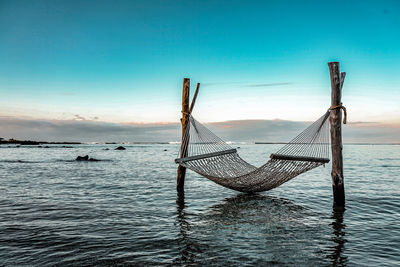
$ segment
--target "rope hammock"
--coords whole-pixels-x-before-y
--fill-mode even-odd
[[[181,149],[180,153],[181,157],[176,159],[175,162],[205,177],[222,186],[235,190],[243,192],[259,192],[273,189],[301,174],[329,162],[329,125],[328,120],[331,110],[341,108],[345,108],[341,105],[332,107],[322,116],[308,127],[291,141],[274,154],[271,154],[268,162],[258,168],[248,163],[239,156],[236,149],[229,145],[196,120],[191,114],[187,114],[189,122],[183,137]]]

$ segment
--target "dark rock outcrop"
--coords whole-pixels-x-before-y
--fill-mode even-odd
[[[76,161],[88,161],[89,160],[89,156],[87,155],[85,156],[78,156],[76,159]]]
[[[90,158],[87,154],[86,156],[78,156],[76,159],[76,161],[101,161],[99,160],[94,158]]]
[[[122,146],[120,146],[115,149],[116,150],[126,150],[126,148]]]

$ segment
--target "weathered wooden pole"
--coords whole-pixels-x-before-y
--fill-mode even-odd
[[[342,144],[342,134],[341,109],[342,105],[341,100],[341,92],[345,76],[345,73],[340,73],[340,66],[339,62],[329,62],[328,65],[330,73],[331,83],[331,101],[330,124],[331,143],[332,157],[332,170],[331,174],[332,180],[333,194],[334,206],[340,206],[344,207],[345,203],[345,193],[344,186],[343,167]]]
[[[189,116],[188,116],[190,112],[189,106],[190,84],[190,79],[188,78],[184,78],[183,82],[182,103],[182,116],[181,120],[182,128],[182,135],[181,144],[180,157],[183,158],[187,156],[187,150],[188,142],[184,142],[184,137],[189,121]],[[184,190],[184,185],[186,170],[186,168],[180,165],[178,166],[177,175],[177,191],[179,192],[183,192]]]
[[[199,91],[200,85],[200,83],[197,83],[196,90],[193,98],[191,102],[190,109],[189,108],[190,113],[192,113],[197,97]]]

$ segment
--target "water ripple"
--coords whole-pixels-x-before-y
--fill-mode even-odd
[[[175,195],[176,166],[173,162],[178,147],[174,145],[128,145],[126,151],[103,150],[112,146],[103,145],[84,145],[67,149],[54,148],[50,154],[47,149],[17,148],[2,148],[0,163],[0,263],[6,266],[37,265],[43,266],[66,265],[70,266],[117,265],[127,266],[226,265],[262,266],[275,265],[328,266],[367,265],[396,266],[400,261],[400,228],[398,221],[400,210],[400,180],[398,174],[400,163],[400,152],[398,146],[345,146],[345,178],[347,198],[346,210],[332,210],[332,198],[329,166],[313,170],[270,192],[252,195],[242,194],[220,187],[198,175],[188,172],[185,195]],[[262,160],[258,156],[275,149],[277,145],[243,145],[241,151],[248,160],[257,163]],[[89,155],[103,160],[99,162],[82,163],[72,160],[78,155]]]

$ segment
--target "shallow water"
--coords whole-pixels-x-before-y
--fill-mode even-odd
[[[126,151],[114,151],[115,145],[75,145],[72,149],[53,145],[49,148],[28,147],[10,148],[3,145],[0,149],[0,265],[124,265],[266,265],[270,264],[291,265],[369,265],[392,266],[400,264],[400,149],[398,145],[344,145],[346,208],[345,212],[332,210],[332,198],[330,176],[330,166],[321,167],[300,176],[272,191],[253,195],[242,194],[219,186],[189,171],[187,175],[185,196],[177,196],[175,188],[176,166],[173,161],[177,154],[177,145],[127,145]],[[269,153],[276,151],[280,145],[240,145],[239,153],[248,161],[260,165],[268,159]],[[104,161],[92,162],[76,162],[74,157],[87,155]]]

